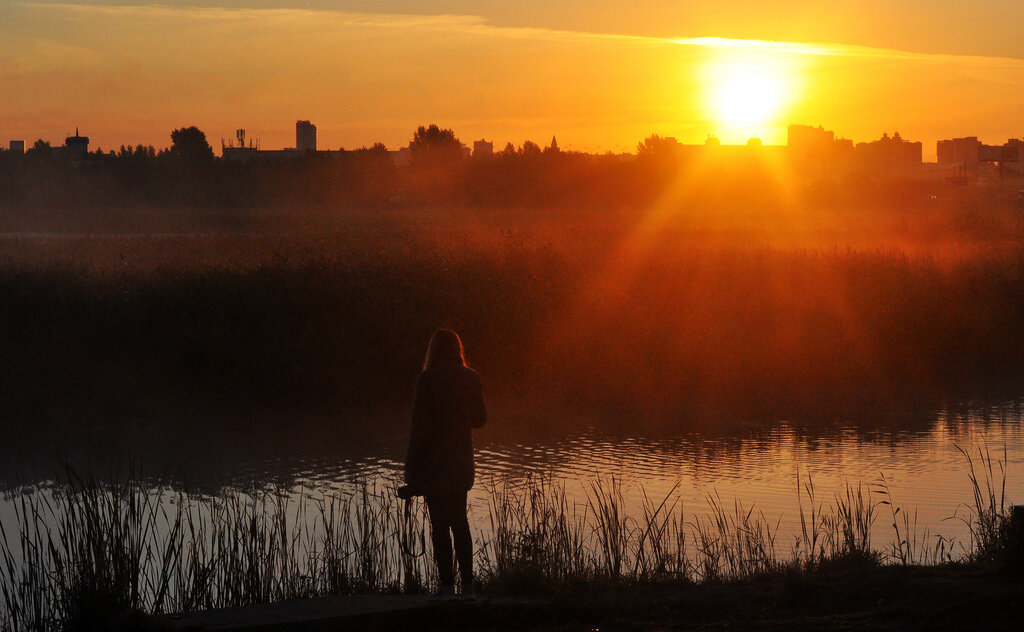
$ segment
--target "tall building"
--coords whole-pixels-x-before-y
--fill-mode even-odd
[[[1020,151],[1021,141],[1014,138],[1012,138],[1003,144],[982,144],[978,150],[978,160],[987,163],[1016,163],[1020,158]]]
[[[787,150],[791,166],[797,175],[809,179],[832,177],[850,170],[854,148],[851,139],[836,138],[834,132],[819,126],[792,124],[787,127]]]
[[[891,137],[886,133],[878,140],[856,144],[856,152],[861,165],[866,171],[887,175],[907,175],[920,168],[922,161],[922,143],[904,140],[897,131]]]
[[[76,160],[84,159],[88,152],[89,137],[80,136],[77,126],[75,135],[66,138],[64,148],[65,154],[69,159]]]
[[[982,145],[977,137],[966,137],[938,141],[936,146],[937,162],[941,165],[972,169],[977,166],[979,159],[979,151]]]
[[[472,154],[473,158],[489,156],[493,155],[493,142],[487,141],[482,139],[480,140],[474,141]]]
[[[976,137],[964,137],[938,141],[936,145],[938,166],[962,181],[987,173],[991,174],[995,173],[995,163],[1018,162],[1024,154],[1024,143],[1016,139],[1010,139],[1003,145],[985,145]]]
[[[814,156],[819,159],[823,158],[832,148],[835,138],[833,131],[826,130],[821,126],[815,127],[807,125],[792,124],[787,127],[787,146],[791,154],[798,154],[802,156]]]
[[[317,129],[309,120],[300,120],[296,122],[296,149],[301,152],[312,151],[316,151],[317,147],[316,133]]]
[[[1001,158],[1005,161],[1019,162],[1024,158],[1024,140],[1010,138],[1002,147]]]
[[[11,140],[9,146],[10,151],[19,154],[23,154],[25,150],[25,140]]]

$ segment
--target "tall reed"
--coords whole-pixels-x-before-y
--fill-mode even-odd
[[[0,523],[0,628],[15,630],[54,630],[100,611],[137,610],[154,613],[238,606],[326,594],[407,590],[418,591],[427,583],[429,566],[424,555],[425,523],[421,506],[404,504],[381,485],[364,485],[349,494],[310,498],[304,490],[291,494],[279,489],[226,490],[214,497],[151,486],[131,476],[120,482],[102,482],[69,472],[58,488],[22,494],[14,504],[15,521],[12,525]]]
[[[971,483],[972,495],[971,505],[964,506],[965,512],[958,512],[955,517],[966,524],[970,533],[971,545],[969,556],[974,561],[991,563],[997,561],[1005,555],[1009,536],[1009,526],[1006,497],[1006,468],[1008,461],[1005,444],[1001,458],[993,458],[989,448],[985,443],[975,446],[976,461],[969,450],[957,445],[956,449],[964,456],[968,467],[968,476]]]
[[[125,610],[159,613],[245,605],[321,595],[373,592],[421,592],[437,582],[428,551],[425,508],[420,501],[400,501],[386,483],[361,484],[347,493],[326,494],[266,487],[224,490],[212,496],[147,484],[130,473],[123,480],[105,481],[68,470],[57,487],[20,493],[13,501],[14,521],[0,521],[0,630],[47,632]],[[707,510],[685,516],[676,487],[653,499],[641,488],[638,513],[628,513],[621,479],[592,480],[580,502],[571,499],[564,483],[537,476],[518,482],[501,478],[485,482],[486,504],[476,547],[477,578],[489,591],[546,591],[575,582],[640,581],[703,582],[745,580],[793,568],[812,571],[838,564],[993,562],[1006,552],[1006,452],[998,460],[984,447],[975,456],[963,449],[975,498],[956,515],[971,531],[967,545],[938,538],[932,546],[903,509],[896,506],[884,475],[873,487],[849,484],[829,500],[818,498],[811,476],[797,476],[800,531],[789,548],[778,544],[779,521],[737,500],[728,505],[715,493],[707,495]],[[886,551],[873,548],[872,532],[882,507],[888,507],[895,538]]]

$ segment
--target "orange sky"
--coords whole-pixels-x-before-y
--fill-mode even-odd
[[[274,2],[220,2],[221,7],[72,5],[0,1],[0,140],[45,138],[57,145],[77,124],[95,147],[111,148],[127,142],[168,146],[170,129],[195,124],[205,131],[214,146],[242,126],[267,149],[294,145],[294,120],[310,118],[318,127],[320,148],[355,147],[381,141],[393,148],[407,143],[416,125],[432,122],[454,129],[464,143],[483,137],[499,145],[531,139],[546,144],[555,133],[563,147],[588,151],[632,151],[638,141],[652,132],[698,143],[711,133],[730,143],[758,135],[767,143],[783,143],[788,122],[820,124],[858,142],[897,130],[910,139],[923,141],[925,158],[933,157],[936,139],[975,134],[991,144],[1024,135],[1024,40],[1013,30],[1024,22],[1024,3],[992,0],[965,7],[947,0],[832,3],[828,6],[796,0],[770,12],[763,2],[636,1],[628,6],[575,2],[474,3],[458,1],[305,2],[302,8],[274,8]]]

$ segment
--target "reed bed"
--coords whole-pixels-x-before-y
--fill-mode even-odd
[[[425,537],[422,507],[399,502],[390,490],[365,485],[349,495],[312,496],[302,490],[256,489],[209,496],[151,486],[131,477],[115,484],[69,474],[59,488],[22,494],[17,499],[13,524],[0,523],[0,594],[3,611],[2,628],[13,630],[57,630],[93,615],[96,609],[157,613],[249,605],[325,594],[419,590],[431,578],[423,561]]]
[[[972,500],[959,511],[955,517],[967,525],[971,539],[968,555],[975,561],[989,563],[997,561],[1005,555],[1010,526],[1006,496],[1006,469],[1008,462],[1005,445],[1001,458],[994,458],[988,446],[981,445],[972,450],[956,446],[966,460],[972,489]]]
[[[213,496],[148,484],[130,475],[121,481],[102,481],[68,471],[58,486],[17,495],[13,520],[0,522],[0,630],[68,630],[106,613],[133,610],[152,614],[254,604],[322,595],[385,592],[423,592],[437,582],[428,548],[426,511],[421,502],[400,501],[386,483],[364,484],[342,495],[267,488],[226,490]],[[985,447],[974,452],[964,451],[975,494],[955,517],[968,525],[970,541],[958,543],[917,533],[916,521],[895,504],[884,476],[871,486],[852,485],[826,499],[818,497],[811,476],[798,476],[800,532],[788,546],[778,540],[778,524],[754,507],[708,495],[706,511],[686,515],[674,487],[665,496],[650,498],[643,490],[638,512],[627,513],[621,480],[592,480],[582,501],[570,499],[563,484],[537,476],[524,481],[492,480],[485,485],[485,519],[477,519],[476,578],[489,592],[544,592],[583,582],[651,582],[702,583],[753,579],[783,572],[810,572],[877,564],[993,563],[1005,552],[1007,523],[1005,495],[1006,457],[994,459]],[[895,538],[886,549],[872,546],[872,530],[881,515],[889,515]]]
[[[757,237],[714,237],[678,228],[636,233],[617,227],[512,222],[505,228],[443,217],[415,222],[399,218],[341,224],[332,231],[265,235],[227,234],[49,237],[3,237],[0,258],[0,320],[1,424],[18,424],[20,437],[72,433],[84,422],[93,427],[181,411],[184,419],[220,411],[362,412],[394,405],[396,393],[407,393],[422,362],[423,342],[442,325],[460,331],[494,398],[571,402],[575,411],[610,420],[633,414],[666,425],[693,418],[708,426],[731,411],[757,417],[815,419],[815,411],[862,410],[869,401],[885,412],[966,392],[976,396],[985,388],[1019,393],[1024,337],[1024,250],[968,240],[962,248],[838,248],[828,245],[777,246]]]

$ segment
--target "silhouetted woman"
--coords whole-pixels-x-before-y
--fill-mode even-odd
[[[479,374],[466,366],[461,340],[454,331],[442,329],[435,332],[430,341],[423,369],[416,382],[410,441],[407,455],[405,477],[407,485],[424,496],[430,517],[434,555],[438,570],[440,590],[431,598],[437,600],[456,599],[453,566],[452,539],[454,535],[454,550],[460,571],[463,599],[475,599],[472,562],[473,549],[467,514],[467,493],[474,481],[472,429],[482,427],[487,419]]]

